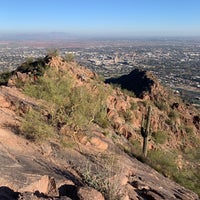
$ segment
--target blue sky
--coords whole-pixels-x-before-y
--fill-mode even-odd
[[[126,36],[155,35],[164,36],[168,35],[177,36],[200,36],[200,0],[0,0],[0,33],[4,32],[65,32],[69,33],[91,35]]]

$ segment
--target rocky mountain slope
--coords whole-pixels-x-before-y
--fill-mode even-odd
[[[185,186],[198,192],[199,174],[199,128],[199,111],[183,103],[179,97],[175,96],[160,85],[153,75],[141,71],[140,85],[148,84],[138,93],[130,88],[122,89],[104,83],[98,75],[73,62],[67,62],[59,56],[48,56],[43,59],[24,63],[15,71],[1,75],[0,102],[0,110],[1,114],[0,123],[0,169],[1,173],[0,182],[0,199],[73,199],[77,200],[104,199],[119,199],[123,200],[142,199],[181,199],[185,200],[198,199],[198,195],[186,188],[175,183],[172,179],[181,183],[186,182]],[[149,138],[147,159],[142,156],[142,143],[143,139],[140,133],[142,119],[145,115],[149,104],[152,108],[151,127],[151,134]],[[139,71],[130,73],[128,79],[133,79]],[[137,85],[138,79],[134,84]]]

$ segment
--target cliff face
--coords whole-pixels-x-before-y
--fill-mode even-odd
[[[192,166],[196,167],[199,163],[185,161],[184,155],[179,150],[183,147],[183,138],[187,145],[184,150],[198,144],[191,138],[199,138],[199,116],[197,111],[190,109],[175,97],[167,101],[170,94],[147,72],[133,71],[130,75],[119,78],[121,86],[134,92],[137,97],[132,97],[126,94],[120,88],[115,89],[101,81],[98,75],[72,62],[68,63],[59,57],[45,58],[42,64],[52,71],[37,74],[38,68],[36,64],[32,65],[24,71],[20,70],[16,71],[9,80],[7,86],[1,86],[0,91],[1,112],[0,127],[0,199],[88,199],[127,199],[181,199],[186,200],[199,199],[195,193],[168,179],[174,176],[167,168],[169,163],[165,162],[159,163],[160,156],[166,156],[165,160],[170,158],[168,152],[175,150],[180,152],[174,158],[174,170],[178,172]],[[146,164],[139,161],[134,157],[140,157],[142,138],[140,134],[141,121],[148,105],[153,105],[153,115],[151,119],[151,132],[153,133],[148,145],[149,155],[145,162],[153,165],[153,154],[163,152],[165,153],[156,156],[157,164],[153,166],[166,176],[160,174]],[[52,102],[43,94],[44,86],[39,93],[40,99],[33,96],[34,88],[40,88],[45,82],[51,97],[56,99]],[[165,130],[162,141],[157,139],[160,131]],[[64,79],[66,84],[60,96],[59,89],[63,87],[61,80]],[[31,87],[32,97],[23,94]],[[192,127],[192,137],[188,138],[186,134],[191,130]],[[55,80],[56,89],[50,80]],[[64,100],[54,98],[64,96]],[[89,120],[84,118],[82,114],[87,115]],[[161,98],[164,104],[158,104]],[[37,134],[43,138],[41,141]],[[29,124],[25,123],[30,118]]]

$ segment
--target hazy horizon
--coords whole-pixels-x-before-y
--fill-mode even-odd
[[[83,34],[72,33],[60,32],[22,32],[10,33],[12,32],[2,33],[0,31],[0,41],[29,41],[63,41],[79,41],[83,40],[88,41],[97,40],[101,41],[106,40],[135,40],[164,40],[162,41],[169,40],[200,40],[200,36],[196,36],[188,35],[184,36],[174,35],[150,35],[152,34],[146,35],[129,35],[131,36],[123,35],[107,35]]]

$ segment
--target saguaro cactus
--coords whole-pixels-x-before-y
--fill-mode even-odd
[[[152,107],[150,106],[149,105],[147,115],[142,117],[141,132],[141,134],[143,138],[143,154],[145,158],[147,155],[147,149],[148,141],[148,137],[150,133],[150,125],[151,117]]]

